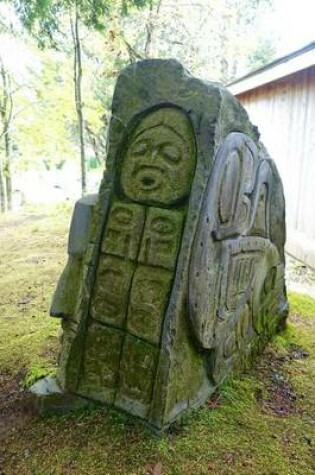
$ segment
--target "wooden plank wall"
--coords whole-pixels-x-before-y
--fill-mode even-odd
[[[241,94],[237,96],[248,112],[253,123],[258,126],[261,135],[261,139],[267,148],[271,156],[275,161],[283,181],[286,199],[288,243],[297,239],[304,240],[305,246],[309,248],[313,257],[305,256],[305,252],[300,254],[294,251],[298,258],[309,260],[308,264],[315,268],[315,65],[285,78]]]

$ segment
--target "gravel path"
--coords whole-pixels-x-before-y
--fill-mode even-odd
[[[315,272],[304,264],[288,255],[286,255],[286,282],[288,290],[300,293],[306,294],[314,298],[315,298]]]

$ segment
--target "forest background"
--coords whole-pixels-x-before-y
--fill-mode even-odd
[[[278,38],[275,31],[266,33],[262,17],[273,10],[275,0],[37,0],[1,0],[0,5],[0,208],[3,213],[28,201],[45,201],[77,198],[82,194],[96,190],[105,166],[107,130],[114,84],[121,69],[132,62],[147,58],[176,58],[194,75],[225,84],[270,62],[276,55]]]

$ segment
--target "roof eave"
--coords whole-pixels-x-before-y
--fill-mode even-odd
[[[263,68],[240,79],[226,86],[233,95],[238,95],[248,91],[280,79],[315,65],[315,42],[306,47],[269,64]]]

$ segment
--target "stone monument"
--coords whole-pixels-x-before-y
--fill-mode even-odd
[[[70,230],[68,263],[59,281],[52,304],[51,315],[62,319],[63,333],[57,380],[60,397],[71,396],[113,405],[143,419],[157,432],[166,428],[187,408],[201,405],[232,370],[241,370],[262,350],[268,339],[284,325],[288,307],[284,279],[285,210],[282,185],[274,163],[259,140],[259,135],[239,102],[222,85],[202,81],[192,76],[175,60],[147,60],[128,66],[119,76],[114,94],[109,132],[105,174],[98,195],[84,197],[76,203]]]

